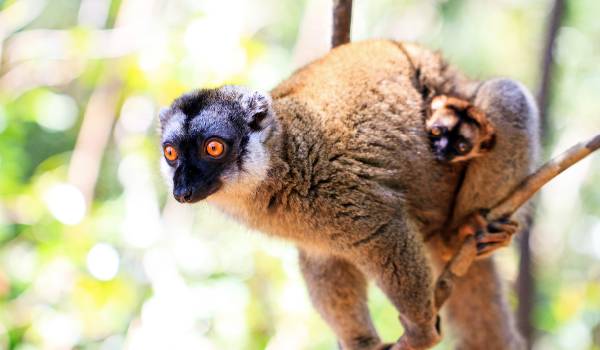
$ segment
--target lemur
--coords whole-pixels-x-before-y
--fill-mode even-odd
[[[467,100],[441,95],[433,98],[431,105],[431,111],[426,121],[426,129],[429,134],[434,152],[439,161],[462,162],[484,155],[495,145],[495,131],[485,115],[486,114]]]
[[[441,341],[441,329],[433,301],[433,273],[443,262],[438,246],[424,242],[425,237],[442,231],[451,222],[474,215],[482,208],[490,208],[533,170],[539,149],[537,110],[529,92],[520,84],[508,79],[470,80],[436,54],[417,45],[377,39],[343,45],[297,71],[268,94],[236,86],[200,90],[181,96],[160,113],[164,169],[176,199],[183,204],[205,200],[251,228],[292,241],[299,249],[300,265],[312,302],[346,350],[426,349]],[[523,349],[491,258],[479,260],[456,286],[447,306],[450,327],[456,331],[459,349]],[[467,100],[484,113],[495,131],[495,145],[485,156],[455,163],[438,161],[424,123],[432,98],[441,94]],[[373,280],[398,310],[404,333],[395,343],[383,343],[374,328],[367,307],[367,280]],[[506,233],[487,229],[495,224],[480,216],[482,231],[477,237],[479,250],[486,253],[506,244]],[[524,227],[526,209],[513,217]]]

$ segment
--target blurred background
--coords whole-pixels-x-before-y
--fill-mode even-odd
[[[89,349],[108,350],[198,349],[301,350],[335,349],[334,336],[311,308],[297,266],[295,250],[291,245],[251,232],[204,205],[182,206],[173,201],[158,170],[160,153],[156,131],[158,109],[186,90],[232,83],[268,90],[298,67],[328,50],[331,30],[331,2],[325,0],[0,0],[0,349],[37,350]],[[549,0],[354,0],[352,40],[380,37],[417,41],[443,51],[450,61],[475,77],[505,76],[518,79],[542,96],[546,119],[545,159],[600,130],[600,1],[592,0],[553,1]],[[532,234],[496,255],[511,295],[511,303],[519,311],[521,326],[532,338],[533,349],[600,349],[600,157],[594,155],[566,172],[542,191]],[[394,311],[379,291],[372,287],[370,304],[382,338],[393,341],[402,333]],[[448,339],[438,349],[453,348]]]

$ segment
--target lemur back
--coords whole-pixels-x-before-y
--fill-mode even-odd
[[[323,197],[310,197],[315,207],[332,207],[332,212],[345,212],[349,208],[338,208],[337,198],[326,195],[361,183],[388,200],[386,212],[398,211],[402,202],[409,201],[411,210],[427,232],[438,230],[447,218],[461,168],[437,162],[431,151],[424,125],[423,112],[433,94],[457,90],[451,87],[464,78],[450,69],[439,56],[414,45],[405,45],[390,41],[375,41],[339,47],[323,58],[302,68],[272,91],[274,109],[285,129],[298,130],[299,134],[288,140],[286,146],[294,150],[289,157],[290,162],[299,162],[293,168],[308,169],[308,172],[288,174],[296,177],[288,182],[309,190],[321,190]],[[353,190],[348,190],[348,196],[353,196]],[[422,183],[437,184],[423,187]],[[354,217],[351,225],[357,225]],[[316,179],[318,186],[311,185]],[[314,203],[317,198],[323,203]]]

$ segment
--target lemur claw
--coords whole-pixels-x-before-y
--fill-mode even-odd
[[[488,256],[493,252],[498,249],[509,245],[514,234],[518,231],[519,225],[516,221],[510,220],[510,218],[504,218],[497,220],[487,220],[485,211],[480,211],[471,215],[459,229],[459,235],[463,238],[469,235],[474,235],[476,240],[477,248],[477,258],[483,258]]]

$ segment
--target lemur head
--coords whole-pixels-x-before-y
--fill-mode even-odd
[[[465,161],[482,155],[492,149],[495,143],[495,130],[482,111],[467,101],[442,95],[434,98],[431,105],[431,115],[426,122],[426,126],[432,145],[433,150],[438,160],[446,162],[456,162]]]
[[[268,165],[268,155],[263,142],[274,122],[274,118],[269,95],[251,91],[241,87],[226,86],[216,89],[205,89],[186,94],[175,100],[170,107],[162,110],[160,114],[161,138],[164,156],[162,162],[163,171],[172,181],[173,195],[180,203],[193,203],[203,199],[228,186],[236,185],[251,186],[265,178]]]

